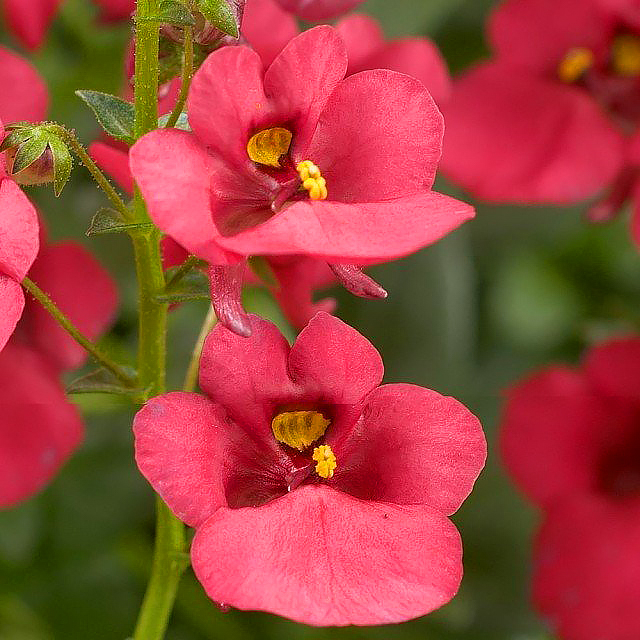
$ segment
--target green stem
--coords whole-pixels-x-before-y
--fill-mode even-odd
[[[90,354],[92,355],[94,359],[128,387],[133,387],[136,382],[135,378],[128,374],[121,366],[114,362],[106,355],[92,342],[83,335],[45,292],[38,287],[39,286],[27,277],[22,280],[22,286],[45,308],[58,323],[63,328],[67,331],[72,338]]]
[[[162,393],[165,385],[166,333],[167,305],[155,303],[155,296],[164,289],[165,284],[160,251],[160,232],[155,228],[149,233],[132,236],[135,255],[139,290],[139,340],[138,365],[141,387],[150,387],[150,394]],[[186,551],[185,527],[158,497],[156,501],[156,536],[151,574],[134,633],[134,640],[163,640],[180,579],[185,567],[184,562],[177,559]],[[137,0],[137,8],[135,66],[135,135],[136,139],[157,127],[158,49],[159,25],[147,19],[158,14],[159,0]],[[149,217],[140,191],[136,188],[134,192],[134,217],[136,222],[149,222]]]
[[[202,262],[200,259],[194,256],[189,256],[175,271],[167,282],[166,285],[166,291],[170,291],[176,285],[190,272]]]
[[[166,124],[166,128],[174,127],[184,108],[186,102],[191,81],[193,75],[194,65],[193,32],[191,27],[185,26],[183,30],[184,34],[184,44],[181,89],[177,101],[170,115]]]
[[[196,387],[198,377],[200,360],[205,341],[209,333],[213,328],[217,322],[217,318],[214,309],[210,306],[206,317],[201,328],[199,335],[193,350],[190,362],[188,367],[183,386],[183,391],[194,391]]]
[[[89,171],[96,182],[106,195],[116,209],[123,217],[127,221],[132,221],[133,218],[130,210],[106,177],[93,160],[78,139],[74,131],[69,130],[60,125],[56,124],[52,126],[60,136],[69,144],[84,166]]]

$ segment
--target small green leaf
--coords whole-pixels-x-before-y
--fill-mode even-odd
[[[92,109],[99,123],[107,133],[116,138],[132,144],[134,140],[133,134],[134,128],[135,110],[132,104],[110,94],[89,90],[78,90],[74,92]]]
[[[53,156],[54,180],[54,192],[56,196],[59,196],[70,177],[73,165],[72,157],[65,143],[57,135],[48,135],[48,143]]]
[[[185,5],[176,0],[162,0],[159,9],[158,21],[164,23],[180,26],[195,26],[195,21],[193,15]]]
[[[210,299],[209,283],[207,278],[201,271],[195,270],[183,276],[175,285],[168,288],[163,292],[155,296],[155,301],[159,303],[168,303],[172,304],[191,300],[206,299]],[[170,280],[173,269],[167,270],[167,279]]]
[[[13,161],[12,173],[17,173],[30,166],[43,155],[47,148],[48,144],[48,137],[43,131],[35,130],[29,138],[20,145]]]
[[[207,20],[223,32],[235,38],[239,38],[239,28],[234,13],[226,0],[197,0],[197,4],[198,8],[205,18]]]
[[[188,119],[188,115],[186,112],[182,112],[179,116],[173,128],[175,128],[190,132],[191,132],[191,128]],[[165,128],[171,114],[165,114],[158,119],[158,126]]]
[[[94,215],[86,234],[88,236],[99,235],[113,233],[119,233],[128,232],[136,230],[148,230],[154,227],[152,223],[128,223],[124,221],[122,217],[116,210],[108,208],[102,208]]]
[[[114,376],[111,372],[104,368],[100,368],[73,381],[67,386],[66,393],[104,393],[124,395],[138,395],[144,393],[144,389],[126,386]],[[127,373],[130,373],[132,377],[135,377],[135,371],[131,369],[127,368]]]

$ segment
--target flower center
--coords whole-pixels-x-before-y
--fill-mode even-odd
[[[312,459],[317,462],[315,469],[316,473],[322,478],[327,479],[333,477],[337,464],[336,458],[331,448],[327,445],[321,445],[321,446],[314,448]]]
[[[275,168],[281,168],[280,160],[282,156],[288,154],[292,139],[292,133],[288,130],[281,127],[275,127],[260,131],[252,136],[247,143],[247,153],[250,159],[255,163]]]
[[[557,70],[558,76],[564,83],[573,83],[580,79],[583,74],[591,68],[594,62],[594,54],[590,49],[583,47],[578,47],[569,50],[559,64]]]
[[[620,75],[627,76],[633,76],[640,75],[640,37],[630,34],[623,34],[616,37],[611,48],[611,63],[614,71]]]
[[[273,418],[271,426],[274,436],[278,442],[285,444],[295,449],[302,451],[309,447],[311,444],[323,436],[330,424],[330,420],[326,419],[320,412],[304,410],[297,411],[288,411],[279,413]]]
[[[325,200],[328,195],[326,185],[326,181],[322,176],[320,169],[312,162],[307,160],[299,163],[296,167],[302,182],[302,187],[308,191],[310,200]]]

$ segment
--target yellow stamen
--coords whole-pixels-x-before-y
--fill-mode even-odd
[[[336,458],[330,447],[327,445],[322,445],[315,448],[312,456],[313,460],[317,462],[315,469],[319,476],[326,479],[333,477],[337,464]]]
[[[256,163],[276,168],[280,168],[280,158],[284,155],[288,153],[291,143],[292,137],[292,133],[286,129],[279,127],[266,129],[257,133],[250,138],[247,145],[247,153],[250,159]]]
[[[613,43],[611,51],[611,62],[614,69],[619,75],[631,76],[640,75],[640,37],[629,34],[624,34],[616,37]]]
[[[557,72],[559,77],[563,82],[570,83],[576,82],[584,73],[590,69],[594,62],[594,54],[590,49],[583,47],[577,47],[569,51],[562,60],[558,66]]]
[[[323,435],[330,424],[330,420],[326,419],[320,412],[314,411],[292,411],[279,413],[272,420],[272,430],[276,440],[298,450],[302,451],[308,447]]]
[[[325,200],[328,195],[326,184],[326,180],[322,176],[320,169],[312,161],[303,161],[298,164],[296,168],[302,182],[302,187],[308,191],[310,199],[315,200]]]

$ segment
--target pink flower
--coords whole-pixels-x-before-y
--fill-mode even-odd
[[[637,552],[640,534],[640,337],[612,340],[591,350],[578,371],[558,366],[537,373],[517,385],[510,391],[502,427],[501,446],[504,461],[516,482],[530,499],[544,509],[544,521],[535,543],[533,591],[536,606],[546,616],[562,638],[568,640],[590,640],[597,638],[624,640],[640,637],[640,613],[637,606],[637,586],[640,581],[640,563]]]
[[[125,20],[131,18],[135,11],[135,0],[93,0],[100,8],[102,19],[108,22],[114,21]]]
[[[640,24],[630,22],[623,13],[602,0],[506,0],[493,12],[488,25],[488,36],[493,52],[492,59],[463,74],[455,84],[452,99],[445,111],[447,126],[443,167],[451,179],[482,199],[498,202],[573,204],[596,194],[612,183],[618,184],[618,175],[627,163],[623,134],[633,132],[638,124],[640,97]]]
[[[7,25],[25,47],[32,49],[37,48],[42,42],[59,5],[62,0],[2,0],[3,12]]]
[[[311,22],[321,22],[335,18],[362,3],[363,0],[277,0],[283,9],[295,14],[304,20]]]
[[[344,79],[347,66],[346,50],[338,33],[330,27],[317,27],[293,39],[264,73],[259,55],[245,47],[225,47],[211,54],[194,77],[188,101],[189,121],[194,133],[175,130],[155,130],[137,142],[130,152],[130,168],[146,199],[151,217],[157,226],[193,254],[216,266],[227,268],[228,290],[240,290],[233,282],[243,275],[237,263],[248,255],[304,255],[339,265],[363,265],[399,258],[434,242],[474,215],[472,207],[431,190],[439,156],[444,123],[430,95],[419,81],[387,70],[366,71]],[[354,282],[365,277],[353,268],[347,277]],[[246,320],[234,326],[246,333]]]
[[[218,324],[207,339],[201,361],[200,386],[207,395],[175,392],[153,398],[135,417],[136,460],[143,474],[178,517],[197,529],[191,553],[194,570],[211,599],[241,609],[267,610],[312,625],[380,624],[402,621],[428,613],[453,598],[462,574],[460,537],[447,516],[455,512],[469,493],[485,461],[486,447],[479,421],[457,401],[420,387],[403,384],[379,386],[384,370],[379,354],[364,337],[334,317],[321,313],[314,317],[291,348],[274,325],[251,315],[252,337],[242,339]]]
[[[85,353],[34,300],[29,299],[16,331],[0,356],[0,449],[2,460],[0,471],[0,507],[12,506],[26,499],[46,485],[80,443],[83,429],[78,410],[67,400],[59,378],[61,373],[79,367],[86,359]],[[115,288],[109,276],[88,252],[79,246],[70,243],[43,247],[29,273],[30,277],[38,283],[81,330],[91,339],[95,339],[112,319],[117,302]]]

